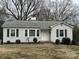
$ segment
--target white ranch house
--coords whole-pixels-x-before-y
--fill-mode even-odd
[[[15,41],[19,39],[21,42],[33,42],[33,39],[36,38],[38,39],[38,43],[39,41],[42,42],[55,42],[56,39],[59,39],[61,42],[62,38],[67,37],[71,39],[72,41],[73,37],[73,27],[70,25],[66,23],[57,21],[7,21],[3,24],[2,28],[3,26],[3,42],[6,43],[7,41],[14,42],[12,43],[17,42]]]

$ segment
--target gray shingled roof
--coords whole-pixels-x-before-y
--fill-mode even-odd
[[[50,27],[51,26],[57,23],[60,23],[57,21],[7,21],[1,26],[4,28],[36,28],[45,29],[49,29]]]

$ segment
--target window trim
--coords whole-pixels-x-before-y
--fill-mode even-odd
[[[30,29],[29,32],[29,37],[35,37],[36,30]],[[30,35],[30,31],[34,31],[34,35]]]
[[[64,35],[64,30],[61,30],[60,29],[60,37],[63,37]],[[61,32],[61,31],[62,31],[62,35]]]
[[[15,29],[11,29],[11,37],[15,37],[16,36],[15,31]],[[14,35],[12,35],[12,30],[14,30]]]

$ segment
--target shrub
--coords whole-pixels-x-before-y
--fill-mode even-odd
[[[3,44],[3,40],[0,39],[0,44]]]
[[[16,40],[16,44],[20,44],[22,42],[20,40]]]
[[[62,44],[64,44],[69,45],[71,41],[70,42],[70,38],[63,38],[62,40]]]
[[[35,43],[37,43],[37,38],[34,38],[33,41]]]
[[[60,43],[60,40],[58,39],[56,39],[55,43],[58,44]]]
[[[76,40],[72,40],[72,44],[75,45],[79,45],[79,39],[74,39]]]
[[[12,42],[8,41],[7,40],[7,44],[10,44]]]
[[[1,40],[1,44],[3,44],[3,40]]]
[[[72,40],[72,44],[75,45],[76,45],[76,40]]]

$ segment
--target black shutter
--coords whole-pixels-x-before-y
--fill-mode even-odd
[[[19,31],[20,30],[16,29],[16,37],[20,36],[19,35]]]
[[[9,29],[7,29],[7,37],[9,37]]]
[[[39,36],[39,30],[37,30],[37,36]]]
[[[56,31],[56,36],[57,38],[59,33],[58,32],[58,28]]]
[[[67,30],[65,28],[65,37],[67,37]]]
[[[25,30],[25,36],[27,36],[27,30]]]

